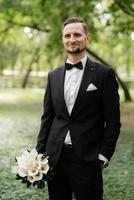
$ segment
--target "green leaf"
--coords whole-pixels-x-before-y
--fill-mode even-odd
[[[45,181],[39,181],[37,185],[38,188],[41,189],[45,188]]]

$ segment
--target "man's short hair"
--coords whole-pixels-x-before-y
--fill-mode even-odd
[[[71,18],[67,18],[64,22],[63,24],[63,28],[67,25],[73,23],[82,23],[83,28],[86,34],[88,33],[88,31],[87,24],[81,19],[77,17],[69,17]]]

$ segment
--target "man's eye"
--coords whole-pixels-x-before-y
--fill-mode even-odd
[[[63,36],[66,38],[70,38],[70,35],[68,34]]]
[[[82,35],[78,33],[75,33],[74,36],[76,37],[80,37]]]

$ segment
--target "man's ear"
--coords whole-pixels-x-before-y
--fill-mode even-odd
[[[87,44],[91,42],[91,36],[88,32],[87,37]]]

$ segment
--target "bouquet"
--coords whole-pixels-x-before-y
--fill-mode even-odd
[[[16,178],[17,180],[21,180],[21,182],[26,184],[28,186],[26,187],[34,186],[38,186],[36,187],[41,188],[45,187],[45,181],[47,181],[50,177],[50,168],[48,162],[48,156],[46,156],[43,154],[38,154],[38,152],[34,149],[30,150],[32,151],[27,150],[20,156],[15,159],[17,163],[17,166],[14,166],[12,169],[13,172],[16,173]]]

